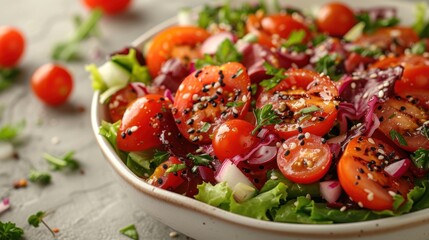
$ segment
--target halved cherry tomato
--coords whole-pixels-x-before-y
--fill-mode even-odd
[[[178,172],[173,172],[167,173],[166,170],[170,168],[172,165],[177,164],[182,164],[182,163],[177,157],[173,156],[172,155],[169,159],[159,165],[155,170],[153,174],[149,177],[148,182],[150,184],[163,189],[173,190],[176,188],[185,181],[181,176],[182,170],[176,171]]]
[[[180,85],[175,97],[173,113],[175,119],[178,127],[183,136],[193,143],[200,144],[212,143],[210,136],[218,125],[227,120],[236,118],[243,119],[248,110],[251,100],[251,93],[249,92],[250,84],[250,80],[246,70],[240,63],[231,62],[220,66],[208,66],[189,75]]]
[[[391,138],[392,130],[395,137],[392,139],[400,148],[410,151],[415,151],[420,148],[429,149],[429,139],[422,134],[422,127],[429,118],[428,112],[405,99],[401,99],[399,96],[395,98],[392,98],[383,103],[379,104],[375,111],[375,113],[380,120],[380,124],[379,128],[387,137]],[[398,134],[403,138],[400,142],[395,134]]]
[[[112,122],[117,122],[117,121],[122,119],[123,115],[127,108],[129,104],[137,98],[137,94],[135,90],[130,86],[132,85],[127,85],[126,87],[120,90],[111,96],[108,105],[107,104],[109,110],[110,118]]]
[[[354,43],[363,47],[369,47],[373,45],[381,49],[386,50],[390,53],[394,53],[397,55],[402,55],[405,49],[409,48],[415,43],[419,41],[419,37],[413,29],[408,27],[397,26],[399,27],[393,27],[381,28],[370,34],[365,34],[358,38]]]
[[[128,8],[132,1],[130,0],[107,0],[109,1],[103,0],[81,0],[81,1],[87,8],[91,9],[100,8],[103,12],[107,14],[112,15],[120,13],[124,11]]]
[[[334,2],[323,5],[318,12],[316,18],[316,23],[319,31],[323,32],[335,37],[341,37],[345,35],[357,22],[354,12],[346,5],[342,3],[337,2]]]
[[[165,115],[171,114],[171,102],[160,95],[150,94],[137,99],[129,105],[123,116],[122,121],[117,136],[117,144],[118,148],[124,151],[141,151],[160,146],[162,143],[159,138],[162,132],[162,120]]]
[[[66,102],[70,95],[72,91],[73,87],[73,80],[72,76],[68,70],[64,67],[60,65],[54,64],[45,64],[38,68],[33,74],[31,80],[31,86],[34,93],[39,99],[48,105],[53,106],[57,106],[62,104]]]
[[[301,30],[305,32],[305,36],[301,43],[306,44],[311,38],[311,34],[308,28],[303,21],[298,20],[290,15],[284,14],[278,14],[266,16],[258,14],[256,15],[250,15],[246,22],[246,27],[247,31],[251,33],[256,35],[259,43],[268,47],[279,47],[288,39],[292,32]]]
[[[427,107],[429,110],[429,103],[426,104],[424,103],[429,101],[429,59],[419,55],[405,55],[398,57],[389,57],[381,60],[371,65],[371,68],[379,68],[383,69],[400,65],[404,67],[404,71],[401,80],[395,82],[395,92],[403,97],[409,95],[419,99],[422,101],[422,105]]]
[[[411,177],[407,174],[395,179],[385,172],[384,168],[388,165],[401,159],[403,157],[398,155],[394,148],[377,139],[365,137],[358,137],[351,140],[347,146],[342,156],[339,161],[337,170],[340,183],[345,192],[349,195],[352,200],[361,206],[373,210],[385,210],[393,208],[393,195],[400,194],[406,199],[406,195],[413,186]]]
[[[259,139],[255,136],[251,134],[251,133],[255,127],[254,125],[244,120],[238,119],[233,119],[227,121],[222,124],[215,130],[214,135],[212,142],[214,152],[217,158],[222,162],[223,160],[233,158],[234,156],[241,155],[243,156],[250,152]]]
[[[277,156],[277,165],[284,176],[290,180],[296,183],[306,184],[313,183],[321,179],[329,170],[332,160],[332,156],[328,144],[322,143],[323,141],[321,137],[306,133],[308,134],[300,134],[292,137],[286,140],[279,149]]]
[[[21,58],[25,48],[25,41],[24,37],[21,32],[17,29],[12,27],[5,26],[1,26],[0,29],[0,67],[5,68],[11,68],[16,66]]]
[[[272,129],[281,137],[285,139],[296,135],[300,132],[308,132],[315,135],[322,136],[328,132],[332,127],[335,121],[337,115],[337,111],[336,107],[337,103],[338,91],[333,82],[326,76],[322,76],[318,73],[309,70],[299,69],[291,69],[285,72],[285,79],[280,82],[277,86],[272,89],[263,92],[258,98],[256,106],[260,108],[267,104],[272,104],[273,109],[280,118],[282,122],[273,126],[268,126]]]
[[[152,41],[147,54],[146,60],[148,68],[152,77],[156,77],[159,73],[160,69],[164,62],[171,58],[179,58],[184,61],[187,62],[192,59],[196,58],[200,56],[199,46],[204,40],[208,38],[210,34],[205,29],[194,26],[175,26],[166,29],[156,35]]]

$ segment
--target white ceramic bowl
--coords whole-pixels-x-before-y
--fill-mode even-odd
[[[199,201],[152,186],[133,174],[121,160],[106,140],[98,134],[100,123],[106,116],[104,107],[98,103],[99,94],[95,93],[93,97],[91,116],[92,125],[96,138],[103,153],[132,199],[146,212],[150,214],[161,222],[195,239],[244,239],[248,240],[273,239],[289,240],[294,239],[312,240],[329,239],[367,239],[392,240],[429,239],[429,209],[397,217],[355,223],[324,225],[295,224],[271,222],[253,219],[228,212],[208,205]],[[365,0],[353,1],[345,1],[353,7],[393,6],[397,8],[399,16],[404,24],[410,25],[414,18],[414,3],[403,1],[391,1]],[[147,32],[131,44],[141,48],[145,42],[162,29],[175,23],[177,19],[170,19]],[[289,1],[290,5],[305,9],[309,9],[327,2],[329,0],[301,0],[299,1]]]

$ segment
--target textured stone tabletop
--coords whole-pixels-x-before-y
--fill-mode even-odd
[[[57,108],[47,107],[35,98],[30,89],[30,78],[36,68],[46,63],[53,62],[50,58],[51,51],[55,43],[66,39],[74,32],[73,19],[74,15],[88,16],[88,12],[78,0],[16,0],[12,1],[0,0],[0,25],[9,25],[19,28],[24,34],[27,42],[25,54],[20,65],[21,73],[12,87],[0,93],[0,126],[17,123],[25,119],[26,127],[20,138],[20,143],[15,145],[18,158],[0,160],[0,198],[10,197],[11,208],[0,215],[0,221],[12,221],[25,230],[25,239],[52,239],[50,232],[42,226],[38,228],[31,227],[27,222],[27,217],[41,210],[50,213],[45,219],[51,226],[60,230],[56,239],[104,239],[129,239],[119,233],[119,229],[135,223],[141,239],[169,239],[175,236],[174,230],[164,225],[133,205],[121,189],[112,171],[103,157],[94,138],[90,123],[90,105],[92,94],[91,85],[83,66],[92,62],[100,64],[106,54],[119,49],[131,42],[144,32],[162,21],[175,15],[180,8],[194,6],[205,2],[200,0],[135,0],[127,12],[118,16],[104,17],[99,24],[100,37],[87,40],[81,47],[82,60],[70,63],[59,62],[68,68],[74,77],[74,89],[68,104]],[[61,155],[70,150],[75,151],[75,157],[81,164],[81,172],[52,172],[42,156],[45,152],[55,155]],[[51,172],[52,177],[52,183],[44,188],[30,182],[26,188],[13,189],[13,182],[27,177],[31,168]],[[189,239],[179,233],[174,239]]]

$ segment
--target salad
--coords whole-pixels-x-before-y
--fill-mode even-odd
[[[429,22],[425,21],[426,4],[417,5],[416,21],[412,26],[404,26],[396,16],[396,8],[352,9],[344,3],[328,3],[313,13],[271,1],[240,5],[206,6],[195,16],[186,9],[178,13],[179,24],[167,28],[156,34],[143,48],[128,47],[111,55],[102,66],[88,65],[94,90],[98,92],[109,119],[101,124],[100,133],[106,138],[129,169],[149,184],[190,197],[227,211],[262,220],[296,223],[341,223],[363,221],[401,215],[429,207],[428,175],[429,163],[429,40]]]

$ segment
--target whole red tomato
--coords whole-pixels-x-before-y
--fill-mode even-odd
[[[22,33],[17,29],[12,27],[6,26],[0,26],[0,67],[7,68],[11,68],[16,66],[21,58],[25,48],[25,40]]]
[[[87,8],[92,9],[99,8],[105,13],[109,15],[112,15],[120,13],[124,11],[128,8],[131,3],[131,0],[81,0],[82,2]]]
[[[31,86],[34,93],[40,100],[48,105],[53,106],[57,106],[62,104],[66,102],[73,88],[73,79],[71,75],[68,70],[64,67],[60,65],[52,64],[45,64],[37,69],[32,76],[31,81]]]

